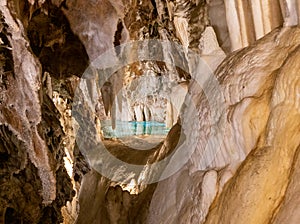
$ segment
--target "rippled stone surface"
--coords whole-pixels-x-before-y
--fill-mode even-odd
[[[299,217],[299,109],[299,60],[300,33],[297,27],[299,20],[299,3],[294,0],[226,0],[222,1],[186,0],[125,1],[119,0],[48,0],[2,0],[0,4],[1,19],[0,32],[0,223],[203,223],[298,223]],[[108,180],[92,168],[89,159],[85,158],[75,140],[76,135],[72,119],[72,104],[77,89],[90,97],[96,95],[92,78],[85,81],[88,92],[79,85],[83,73],[90,63],[109,49],[133,40],[168,40],[183,46],[186,51],[179,55],[168,46],[161,51],[163,59],[171,61],[179,60],[184,68],[173,67],[160,61],[135,62],[119,70],[106,84],[97,102],[97,113],[87,114],[96,126],[96,134],[101,136],[100,119],[149,121],[154,120],[166,123],[171,129],[166,137],[148,135],[155,132],[147,126],[141,125],[131,126],[129,133],[139,135],[129,139],[125,137],[118,140],[105,140],[104,144],[111,155],[126,162],[143,166],[144,170],[139,175],[124,176],[125,170],[123,166],[108,170],[112,174],[126,179],[127,183]],[[150,185],[145,184],[153,174],[163,174],[163,172],[149,169],[150,165],[167,158],[164,168],[169,169],[174,149],[181,144],[180,136],[184,136],[188,143],[186,150],[195,149],[181,169],[169,178]],[[216,76],[222,96],[211,82],[205,83],[205,92],[201,91],[189,73],[197,63],[191,59],[188,49],[198,53]],[[196,109],[192,111],[188,100],[184,101],[186,94],[191,96]],[[127,92],[114,102],[114,98],[123,87]],[[133,102],[139,96],[146,96],[153,95],[145,101]],[[117,56],[123,52],[119,49],[113,49]],[[215,107],[220,102],[225,105],[220,109]],[[209,139],[216,144],[206,145]],[[159,133],[164,133],[166,129],[159,129]],[[157,85],[157,80],[165,82]]]

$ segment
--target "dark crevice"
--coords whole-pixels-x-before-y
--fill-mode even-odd
[[[114,45],[117,56],[118,55],[120,54],[120,48],[116,46],[119,46],[121,44],[122,32],[124,27],[122,21],[119,19],[117,26],[117,29],[115,33],[114,40]]]
[[[59,8],[63,8],[67,10],[70,8],[67,6],[66,0],[63,0],[59,7]]]
[[[75,75],[81,77],[90,62],[84,46],[77,35],[75,35],[72,31],[68,20],[60,8],[64,6],[57,7],[48,2],[47,8],[48,14],[43,13],[45,10],[36,9],[28,23],[27,34],[30,41],[30,45],[33,52],[40,60],[44,72],[49,72],[50,75],[58,79],[65,78]]]
[[[155,0],[151,0],[151,2],[153,6],[154,10],[153,8],[153,16],[152,14],[153,18],[157,18],[158,16],[157,6]]]
[[[6,209],[5,216],[5,224],[16,224],[23,223],[21,222],[23,221],[18,218],[19,216],[15,210],[15,209],[9,207]]]
[[[143,121],[146,121],[146,117],[143,109],[142,112]],[[145,129],[145,126],[144,127]],[[144,131],[144,133],[145,133],[145,132]]]
[[[1,71],[0,72],[1,76],[8,72],[13,72],[14,65],[12,53],[11,49],[11,45],[8,39],[8,36],[12,36],[11,35],[7,30],[8,27],[4,20],[3,16],[1,14],[0,27],[0,39],[2,43],[1,42],[0,49],[0,67]]]

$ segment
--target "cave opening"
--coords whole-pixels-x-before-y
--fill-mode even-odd
[[[181,68],[176,65],[171,72],[168,71],[166,63],[159,61],[143,61],[141,62],[128,65],[116,72],[106,80],[100,89],[101,94],[98,101],[97,108],[97,118],[99,119],[101,128],[101,134],[104,139],[119,139],[132,137],[135,138],[140,137],[144,139],[150,136],[156,137],[162,141],[164,140],[172,126],[176,123],[179,116],[181,106],[187,92],[187,87],[191,76]],[[103,71],[98,71],[100,77]]]

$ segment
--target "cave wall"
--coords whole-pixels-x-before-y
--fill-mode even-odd
[[[21,24],[16,22],[12,16],[5,2],[1,2],[1,37],[2,41],[1,52],[2,57],[1,70],[1,93],[2,97],[0,118],[1,128],[1,223],[17,223],[62,222],[62,217],[60,209],[64,204],[74,196],[71,181],[66,172],[63,161],[64,151],[62,144],[64,136],[59,120],[59,116],[55,107],[52,101],[46,94],[42,86],[41,78],[41,65],[30,49],[28,40]]]
[[[85,1],[78,0],[26,1],[11,0],[0,2],[1,19],[0,140],[1,166],[0,223],[22,222],[37,223],[75,223],[95,222],[126,223],[242,223],[297,223],[298,217],[297,193],[299,137],[299,76],[297,72],[299,57],[299,28],[290,26],[298,25],[299,13],[299,2],[294,0],[216,1],[159,0],[153,1],[111,1],[107,0]],[[81,76],[90,63],[106,51],[120,44],[135,40],[143,40],[148,38],[174,41],[199,54],[215,73],[223,95],[219,99],[226,106],[220,110],[210,110],[210,105],[204,93],[198,91],[198,87],[184,71],[156,62],[140,62],[132,64],[120,71],[109,81],[112,86],[105,99],[99,101],[99,114],[90,114],[96,122],[101,117],[107,117],[108,110],[113,120],[123,116],[117,110],[128,110],[128,118],[145,119],[151,108],[145,108],[145,102],[117,104],[111,100],[125,84],[139,79],[139,85],[144,86],[143,71],[148,68],[153,74],[154,80],[164,77],[166,81],[166,94],[171,93],[170,99],[180,101],[175,109],[167,103],[152,110],[163,107],[169,108],[164,118],[173,128],[161,148],[145,159],[145,164],[160,160],[176,147],[182,125],[187,124],[191,128],[188,140],[196,150],[183,168],[173,176],[154,185],[136,187],[139,194],[133,195],[119,186],[99,174],[91,168],[75,144],[75,135],[72,125],[71,107],[76,88],[84,92],[78,84]],[[189,117],[190,109],[186,104],[180,113],[171,112],[181,106],[186,90],[192,95],[197,111],[195,117]],[[218,118],[221,123],[221,135],[216,135],[215,140],[220,146],[211,145],[206,149],[207,138],[220,124],[210,123],[209,116]],[[187,52],[180,58],[190,70],[194,65]],[[207,89],[214,97],[214,86],[207,83]],[[92,88],[94,80],[86,80],[86,85]],[[166,53],[169,49],[165,49],[164,58],[175,59]],[[178,93],[176,87],[187,85]],[[145,91],[136,91],[140,98]],[[167,85],[183,81],[177,86]]]
[[[299,43],[292,40],[296,40],[299,32],[298,28],[292,29],[288,28],[281,31],[281,38],[288,38],[289,43],[296,43],[289,48],[285,48],[291,51],[283,62],[280,70],[274,74],[275,78],[272,94],[268,103],[270,114],[263,132],[247,159],[242,163],[233,179],[228,183],[212,208],[207,218],[206,223],[214,223],[218,220],[233,221],[238,220],[242,222],[246,221],[252,223],[259,223],[272,222],[277,215],[277,208],[281,206],[282,210],[286,206],[281,202],[285,196],[287,187],[290,183],[291,175],[298,157],[299,139],[299,105],[298,107],[299,97],[296,89],[299,87],[299,75],[297,69],[299,58]],[[237,202],[237,194],[239,199],[243,202],[240,206],[239,210],[234,209],[230,213],[230,207]],[[227,209],[222,208],[216,217],[215,213],[218,209],[216,204],[226,206]],[[285,216],[291,220],[295,218],[296,214],[285,213]],[[226,200],[222,202],[227,191],[231,191],[230,196],[226,196]],[[246,194],[238,194],[240,186]],[[229,199],[234,197],[233,202]],[[294,90],[294,94],[289,92]],[[288,140],[286,136],[290,136]]]
[[[253,45],[227,57],[218,68],[216,72],[224,97],[225,108],[219,113],[210,109],[210,115],[204,115],[210,106],[204,95],[195,95],[195,99],[200,103],[198,118],[200,126],[195,126],[193,131],[198,133],[199,138],[194,142],[196,149],[186,166],[174,176],[159,183],[152,199],[150,208],[149,223],[154,223],[158,220],[163,223],[181,222],[190,223],[198,222],[203,223],[267,223],[275,219],[278,207],[284,209],[285,205],[281,204],[291,177],[291,173],[295,168],[294,164],[297,160],[298,156],[299,139],[298,135],[299,131],[298,124],[290,123],[289,117],[297,123],[299,119],[298,93],[299,77],[297,70],[299,47],[299,28],[283,28],[274,31]],[[209,116],[221,116],[217,119],[222,125],[219,130],[221,135],[216,135],[215,144],[206,146],[210,132],[216,124],[212,125]],[[280,218],[289,217],[289,220],[296,220],[297,213],[287,213]],[[166,194],[166,189],[170,189],[172,185],[172,191]],[[292,205],[290,204],[286,211],[290,211]],[[289,87],[285,86],[289,82]],[[286,136],[290,136],[289,141]]]

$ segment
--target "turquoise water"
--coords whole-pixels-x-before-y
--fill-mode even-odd
[[[123,121],[117,121],[116,124],[116,129],[114,130],[112,129],[111,122],[110,120],[104,120],[106,121],[101,121],[101,128],[105,139],[106,138],[115,138],[132,136],[137,135],[167,135],[170,129],[166,128],[166,124],[154,121],[146,121],[142,122],[130,121],[131,122]]]

